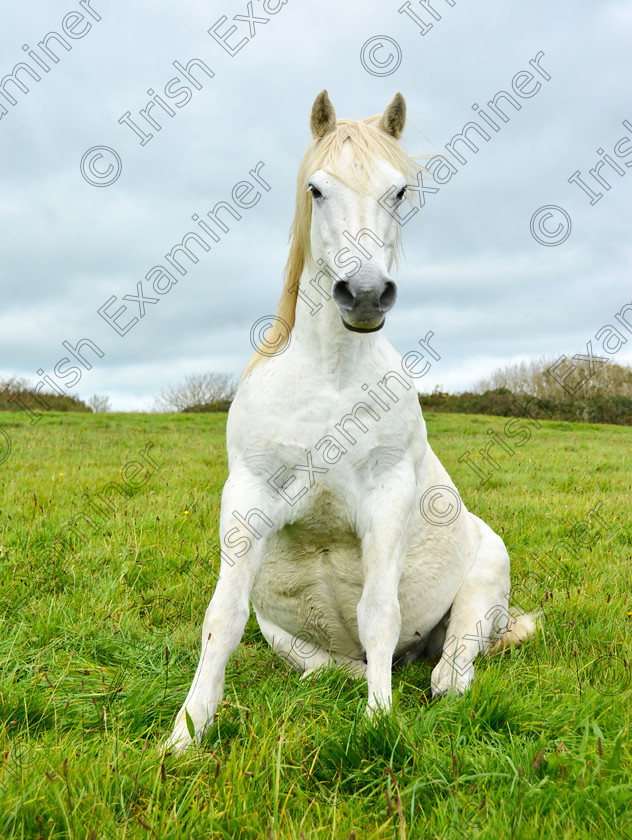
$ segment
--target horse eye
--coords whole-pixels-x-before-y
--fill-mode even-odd
[[[405,194],[407,190],[407,185],[404,185],[396,195],[396,199],[399,201],[403,200]]]
[[[322,197],[322,192],[316,188],[312,183],[308,184],[308,191],[311,191],[314,199],[317,199]]]

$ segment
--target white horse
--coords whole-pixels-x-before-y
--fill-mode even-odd
[[[452,482],[429,445],[414,382],[401,358],[380,330],[397,294],[390,272],[399,239],[397,203],[403,201],[414,163],[397,143],[405,124],[405,101],[399,92],[382,115],[363,121],[338,120],[325,90],[314,102],[311,121],[313,140],[299,169],[296,213],[277,326],[283,334],[272,345],[270,332],[246,369],[229,413],[227,428],[229,475],[223,490],[220,523],[221,564],[219,578],[203,622],[201,657],[192,685],[164,748],[180,751],[209,728],[222,697],[226,664],[241,639],[252,602],[261,631],[276,653],[304,674],[327,665],[340,665],[368,680],[368,710],[390,708],[392,661],[440,654],[431,679],[432,694],[463,693],[472,681],[474,657],[491,648],[519,642],[534,630],[530,617],[510,618],[507,608],[510,585],[508,554],[500,537],[462,505]]]

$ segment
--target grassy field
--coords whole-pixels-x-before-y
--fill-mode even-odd
[[[394,673],[395,713],[369,725],[364,718],[365,685],[336,670],[304,683],[267,647],[252,615],[243,640],[227,669],[225,702],[201,748],[161,761],[157,749],[187,691],[198,659],[201,621],[217,575],[217,528],[221,489],[226,476],[225,415],[47,414],[33,427],[22,415],[0,413],[1,445],[13,447],[0,469],[0,838],[303,838],[461,840],[472,838],[632,838],[631,674],[630,625],[632,428],[545,422],[513,456],[502,451],[492,478],[485,485],[459,456],[483,448],[489,427],[501,433],[507,418],[427,414],[429,440],[454,480],[466,505],[502,535],[512,556],[514,604],[542,611],[540,631],[524,648],[479,661],[474,686],[464,698],[430,703],[430,662],[420,662]],[[75,515],[89,513],[88,502],[113,481],[119,485],[94,526],[79,518],[84,536],[63,549],[55,539]]]

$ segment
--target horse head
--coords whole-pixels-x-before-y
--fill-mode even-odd
[[[386,313],[395,305],[398,288],[390,275],[399,237],[397,215],[379,199],[387,193],[394,196],[394,205],[404,200],[407,186],[406,169],[407,159],[397,142],[404,128],[406,107],[403,96],[398,92],[379,119],[374,117],[364,121],[337,120],[332,104],[325,89],[316,97],[311,114],[311,129],[314,140],[305,158],[301,174],[308,177],[305,187],[311,200],[310,251],[312,260],[333,280],[330,291],[346,328],[356,332],[374,332],[384,325]]]

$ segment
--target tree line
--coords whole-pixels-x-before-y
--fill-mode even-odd
[[[541,357],[497,368],[487,377],[480,380],[470,390],[456,393],[444,392],[439,385],[432,392],[418,395],[423,411],[514,416],[516,399],[529,403],[531,415],[543,419],[632,425],[632,366],[617,363]],[[228,411],[238,385],[231,375],[216,372],[188,373],[180,383],[166,387],[154,401],[153,412],[223,412]],[[77,397],[41,391],[37,393],[25,380],[14,377],[0,382],[0,411],[20,410],[19,402],[33,410],[102,412],[109,410],[109,398],[96,395],[84,401]]]

